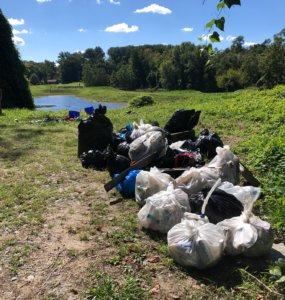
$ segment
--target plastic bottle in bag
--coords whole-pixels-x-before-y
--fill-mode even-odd
[[[138,214],[138,216],[140,223],[144,228],[165,233],[176,224],[180,222],[183,216],[184,212],[189,212],[190,208],[187,194],[179,189],[174,189],[173,183],[170,183],[166,191],[161,191],[146,199],[146,203],[141,209]]]
[[[147,198],[161,191],[166,190],[170,182],[173,182],[174,180],[170,175],[163,173],[161,173],[155,166],[148,171],[142,171],[137,175],[136,179],[135,192],[135,196],[136,202],[140,204],[140,205],[144,205]]]
[[[212,266],[219,262],[223,255],[224,245],[224,235],[222,230],[217,226],[208,222],[208,218],[202,218],[197,215],[185,213],[185,218],[178,224],[169,230],[167,237],[169,252],[170,256],[179,264],[185,267],[195,267],[199,269],[204,269]]]

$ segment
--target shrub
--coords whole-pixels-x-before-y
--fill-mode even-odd
[[[129,105],[135,107],[140,107],[150,105],[152,105],[154,102],[153,98],[150,96],[139,96],[137,97],[136,97],[130,101]]]

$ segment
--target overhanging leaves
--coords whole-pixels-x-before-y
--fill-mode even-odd
[[[241,5],[241,1],[239,0],[224,0],[223,2],[229,7],[227,8],[231,8],[231,6],[236,5]]]
[[[225,3],[223,1],[221,2],[216,6],[218,10],[223,9],[225,7]]]
[[[219,19],[214,20],[214,22],[217,28],[223,31],[224,31],[225,18],[223,17],[222,17]]]
[[[206,24],[206,28],[212,28],[214,24],[215,24],[217,20],[216,19],[212,19],[211,21]]]
[[[209,37],[210,41],[213,42],[220,42],[220,36],[218,32],[214,31]]]
[[[213,52],[212,44],[208,44],[207,47],[207,51],[210,56],[211,54],[212,56]]]

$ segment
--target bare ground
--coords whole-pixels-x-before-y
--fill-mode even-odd
[[[145,291],[146,299],[195,299],[201,290],[200,299],[230,299],[231,293],[239,293],[242,299],[248,299],[247,290],[240,288],[244,279],[238,268],[244,266],[243,262],[225,257],[219,265],[212,269],[201,272],[197,271],[187,272],[174,265],[161,247],[165,245],[162,237],[150,234],[141,230],[135,220],[139,207],[133,203],[133,199],[126,199],[115,205],[109,205],[110,200],[118,199],[118,194],[112,193],[106,194],[103,188],[103,183],[107,180],[106,173],[84,171],[84,176],[80,173],[71,174],[67,172],[54,174],[43,183],[47,185],[52,184],[58,185],[59,200],[51,199],[44,215],[42,225],[34,228],[24,226],[16,231],[8,231],[3,233],[0,239],[0,245],[7,242],[6,247],[1,250],[0,263],[0,299],[7,300],[41,299],[46,300],[65,300],[88,299],[87,291],[96,284],[92,270],[101,274],[110,276],[119,286],[123,286],[123,282],[128,275],[133,277],[140,278],[140,287]],[[259,299],[268,299],[268,291],[262,286],[257,292]],[[229,294],[224,296],[217,294],[219,287],[224,287]],[[120,259],[116,260],[121,248],[125,252],[120,254]],[[258,260],[254,269],[261,266]],[[207,296],[207,290],[212,292]],[[247,267],[251,263],[246,261]]]
[[[146,251],[142,256],[144,260],[143,265],[136,262],[131,254],[126,256],[118,265],[114,266],[107,263],[117,252],[117,245],[107,239],[108,234],[115,232],[120,226],[112,224],[112,220],[120,219],[124,213],[135,215],[138,210],[135,206],[128,208],[127,203],[120,203],[109,207],[109,196],[104,192],[102,184],[95,183],[86,185],[83,181],[76,184],[78,190],[71,197],[58,200],[47,208],[43,225],[36,230],[31,231],[24,227],[17,231],[2,236],[2,240],[14,240],[13,245],[6,247],[0,259],[0,299],[10,300],[15,299],[21,300],[36,299],[86,299],[86,289],[90,288],[89,267],[94,267],[99,271],[109,274],[120,283],[123,267],[131,265],[139,271],[142,267],[151,274],[152,278],[150,285],[145,284],[145,289],[153,299],[177,299],[179,292],[183,293],[184,289],[192,286],[199,288],[196,284],[196,280],[186,276],[177,276],[165,268],[155,241],[146,236],[143,241]],[[90,230],[91,209],[94,204],[107,205],[109,211],[103,218],[106,222]],[[20,252],[27,248],[28,253],[19,258],[23,261],[17,268],[17,274],[11,273],[11,262],[15,253],[15,245]],[[94,195],[84,195],[87,189],[94,191]],[[126,209],[131,209],[127,213]]]

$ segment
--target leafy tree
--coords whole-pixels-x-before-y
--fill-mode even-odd
[[[28,108],[32,109],[34,106],[33,99],[29,87],[27,79],[25,77],[25,69],[24,65],[21,60],[18,52],[13,43],[12,38],[12,31],[11,27],[6,18],[0,9],[0,76],[0,87],[3,91],[2,107],[9,107]]]
[[[230,69],[224,74],[216,77],[218,87],[228,92],[236,90],[242,88],[242,76],[240,70]]]
[[[105,86],[109,84],[109,74],[108,74],[104,65],[98,65],[90,63],[85,63],[83,67],[83,76],[82,78],[85,85],[86,86]]]
[[[95,47],[94,49],[90,48],[86,49],[83,55],[83,57],[84,61],[97,64],[104,64],[105,62],[104,60],[105,54],[101,47]]]
[[[82,71],[82,67],[83,57],[81,53],[72,53],[72,54],[68,52],[60,52],[59,57],[58,55],[59,71],[60,80],[62,83],[66,83],[77,82],[81,80]]]
[[[245,49],[243,48],[244,42],[244,38],[243,36],[239,36],[235,38],[232,43],[231,48],[232,51],[238,53],[242,52]]]
[[[260,59],[260,67],[262,74],[264,74],[259,82],[259,84],[265,87],[270,88],[278,84],[285,84],[285,30],[282,30],[280,33],[274,36],[274,42],[270,46],[266,48]]]
[[[172,59],[166,59],[160,66],[160,82],[162,87],[170,90],[173,89],[178,89],[180,86],[181,80],[179,75],[180,71],[173,61]]]
[[[112,73],[111,80],[111,84],[116,87],[122,88],[123,89],[127,89],[131,90],[136,88],[137,85],[136,80],[137,82],[136,76],[131,64],[130,63],[128,64],[121,65],[118,71]]]
[[[29,76],[29,80],[32,85],[36,85],[40,84],[40,81],[36,73],[32,73],[30,77]]]

